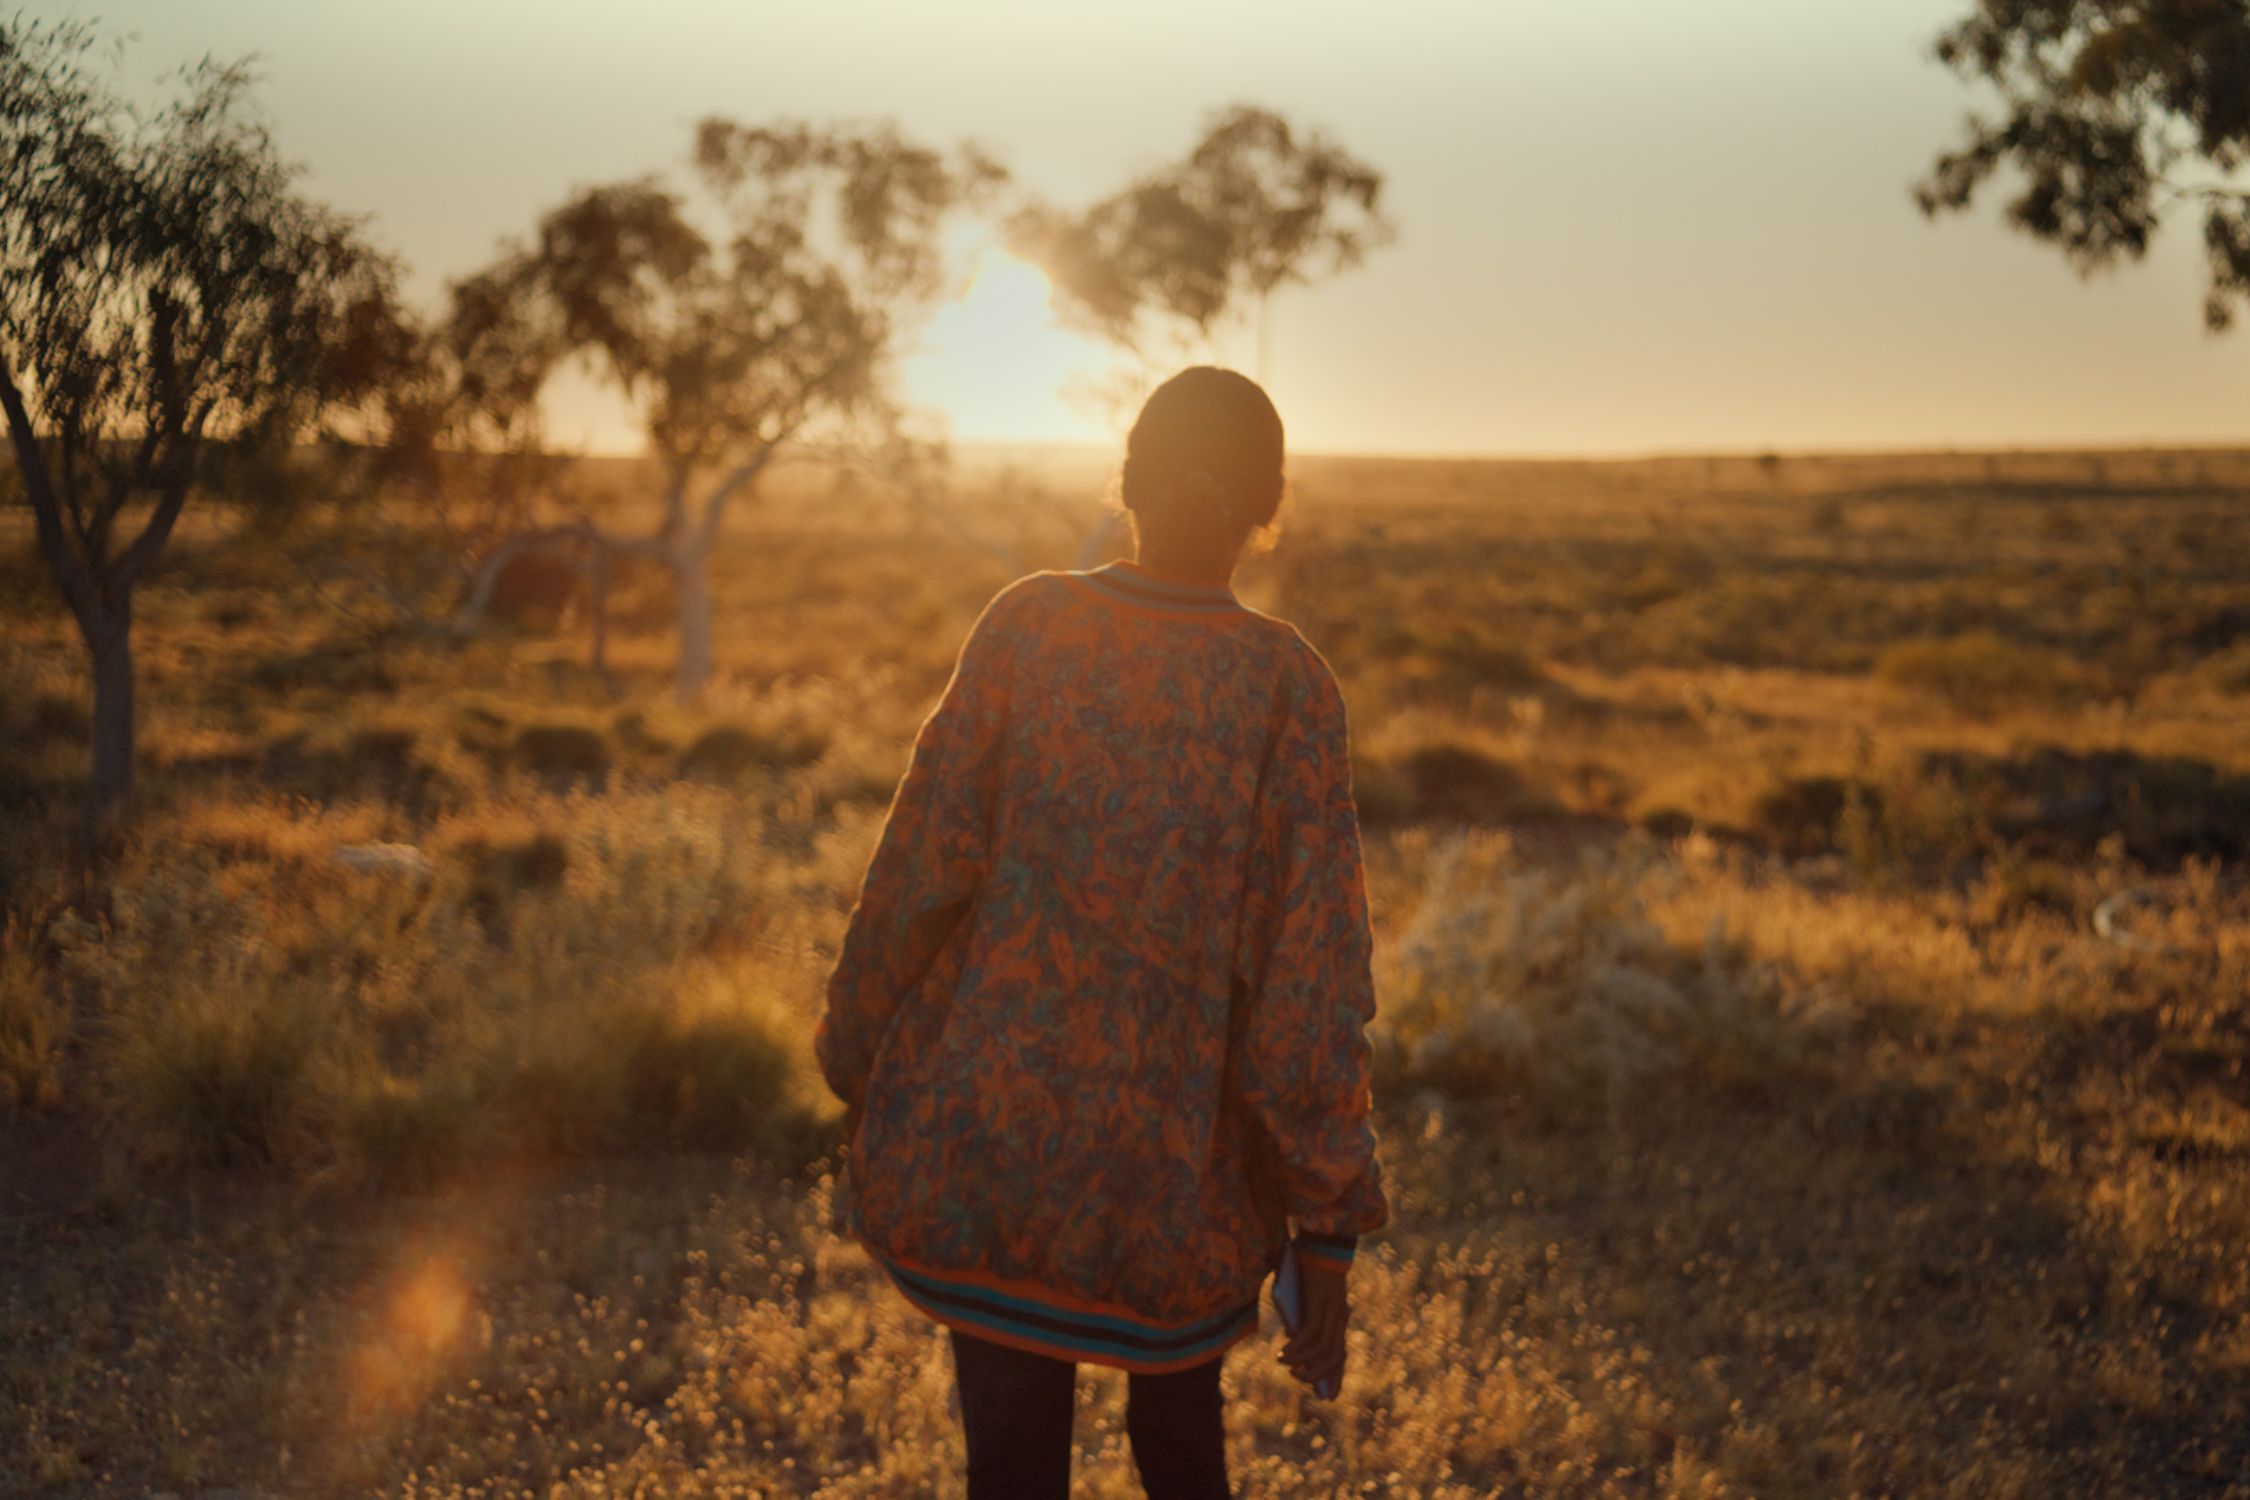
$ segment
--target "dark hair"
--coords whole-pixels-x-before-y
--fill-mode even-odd
[[[1273,522],[1284,492],[1284,439],[1281,418],[1259,384],[1234,371],[1207,365],[1184,369],[1157,387],[1147,398],[1128,436],[1122,475],[1122,501],[1145,537],[1154,530],[1177,542],[1232,552],[1252,533]]]

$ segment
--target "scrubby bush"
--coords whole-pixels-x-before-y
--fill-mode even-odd
[[[1887,683],[1930,694],[1967,713],[2022,706],[2062,706],[2100,695],[2107,686],[2092,669],[2060,651],[2008,639],[1988,630],[1974,630],[1959,635],[1903,641],[1885,648],[1876,659],[1875,675]]]
[[[1392,1087],[1432,1088],[1464,1098],[1529,1091],[1562,1099],[1590,1094],[1615,1100],[1629,1085],[1686,1068],[1730,1087],[1765,1088],[1807,1057],[1825,1022],[1824,1007],[1716,924],[1698,945],[1677,947],[1649,912],[1650,888],[1666,875],[1661,857],[1638,845],[1614,854],[1588,853],[1572,871],[1540,870],[1515,864],[1504,836],[1458,833],[1430,843],[1422,854],[1423,874],[1407,925],[1387,951],[1381,1021],[1383,1066]]]
[[[473,1080],[458,1068],[445,1068],[414,1077],[401,1077],[377,1066],[349,1080],[338,1103],[336,1152],[338,1168],[347,1179],[371,1186],[425,1190],[439,1182],[478,1150],[498,1145],[485,1100],[479,1098]]]
[[[1392,821],[1496,824],[1555,813],[1558,807],[1548,794],[1533,784],[1516,765],[1473,744],[1448,740],[1418,744],[1392,756],[1362,756],[1354,765],[1355,792],[1363,819],[1371,823]]]
[[[2194,675],[2212,691],[2231,696],[2250,696],[2250,639],[2235,643],[2204,658],[2194,669]]]
[[[105,1015],[100,1082],[108,1112],[133,1155],[152,1162],[233,1165],[302,1163],[311,1155],[319,1126],[316,1063],[327,1011],[310,989],[277,976],[239,972],[226,982],[148,983]]]
[[[50,1108],[61,1101],[64,1054],[69,1038],[69,1013],[50,985],[23,924],[13,920],[0,930],[0,1120],[16,1112]]]
[[[780,863],[756,817],[716,793],[677,787],[662,796],[538,799],[461,814],[432,829],[421,874],[345,866],[333,857],[336,843],[367,830],[313,809],[246,809],[230,820],[206,814],[187,847],[152,836],[123,852],[105,925],[85,928],[67,952],[68,977],[93,999],[87,1102],[109,1147],[129,1162],[268,1166],[362,1183],[426,1187],[483,1154],[519,1150],[542,1154],[662,1148],[759,1149],[801,1158],[818,1134],[822,1092],[810,1056],[810,1019],[775,997],[811,984],[807,921],[834,922],[817,903],[861,853],[817,849]],[[15,1020],[42,991],[18,983],[15,949],[0,949],[0,1065],[13,1071]]]
[[[601,784],[611,769],[610,745],[598,730],[582,725],[546,724],[526,726],[517,731],[512,742],[512,760],[520,767],[556,783],[579,781]]]
[[[805,732],[766,733],[736,724],[718,724],[702,732],[681,755],[679,766],[682,775],[715,780],[731,779],[756,770],[796,768],[817,761],[828,747],[826,736]]]
[[[1473,621],[1456,621],[1438,626],[1414,626],[1401,622],[1387,622],[1370,632],[1367,653],[1380,663],[1395,691],[1458,701],[1482,689],[1522,693],[1553,686],[1546,673],[1514,642],[1501,639]]]
[[[1876,883],[1948,882],[1963,874],[1988,839],[1988,831],[1977,807],[1953,778],[1921,768],[1897,767],[1879,778],[1853,780],[1834,825],[1834,846],[1863,878]]]
[[[29,706],[23,733],[34,744],[58,739],[73,744],[85,743],[91,732],[91,720],[88,705],[79,696],[57,692],[43,692],[34,697]]]

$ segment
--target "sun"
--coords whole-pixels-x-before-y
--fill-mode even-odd
[[[915,353],[902,362],[902,376],[910,400],[944,414],[954,435],[965,440],[1078,441],[1105,436],[1087,415],[1073,409],[1061,394],[1067,385],[1099,369],[1111,356],[1102,345],[1061,327],[1054,316],[1052,283],[1039,267],[994,247],[979,254],[961,296],[934,313]]]

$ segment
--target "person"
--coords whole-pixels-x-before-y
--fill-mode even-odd
[[[1120,484],[1137,542],[1133,560],[1021,578],[993,598],[970,631],[939,705],[921,727],[857,897],[814,1037],[820,1068],[847,1108],[846,1224],[908,1301],[949,1330],[973,1499],[1067,1495],[1077,1363],[1129,1371],[1126,1428],[1151,1500],[1228,1495],[1220,1373],[1226,1350],[1257,1331],[1260,1290],[1292,1244],[1303,1275],[1305,1317],[1281,1358],[1306,1386],[1343,1378],[1349,1270],[1359,1240],[1390,1220],[1370,1111],[1371,944],[1344,703],[1329,664],[1290,624],[1241,604],[1230,579],[1251,537],[1269,533],[1284,492],[1284,428],[1264,390],[1238,372],[1196,366],[1159,385],[1130,429]]]

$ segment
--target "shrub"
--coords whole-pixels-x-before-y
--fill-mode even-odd
[[[2206,657],[2194,668],[2194,675],[2212,691],[2229,696],[2250,696],[2250,639],[2233,644]]]
[[[583,600],[586,582],[585,564],[569,549],[559,546],[522,551],[501,565],[494,578],[488,606],[491,616],[507,623],[531,629],[551,630],[557,627],[565,613]]]
[[[1529,782],[1517,767],[1472,745],[1448,741],[1419,745],[1396,758],[1362,765],[1358,790],[1363,815],[1372,822],[1395,818],[1401,820],[1476,823],[1497,823],[1555,813],[1554,800]]]
[[[70,1033],[68,1010],[51,988],[33,946],[19,922],[11,921],[0,933],[0,1117],[14,1112],[53,1108],[62,1098],[62,1070]]]
[[[2025,705],[2063,705],[2101,693],[2104,685],[2093,671],[2059,651],[2009,640],[1985,629],[1957,635],[1899,642],[1885,649],[1876,660],[1875,675],[1885,682],[1936,696],[1960,711],[1972,713],[1995,708]]]
[[[478,1145],[484,1107],[468,1077],[451,1071],[410,1079],[374,1068],[352,1088],[340,1111],[338,1148],[346,1174],[367,1185],[424,1191],[435,1185]]]
[[[1787,777],[1768,787],[1757,799],[1751,814],[1755,832],[1776,851],[1796,858],[1826,852],[1832,849],[1839,817],[1845,812],[1857,790],[1855,782],[1832,776]]]
[[[555,782],[584,781],[599,784],[605,781],[612,765],[608,742],[598,730],[579,725],[551,724],[524,726],[512,740],[512,758],[520,767]]]
[[[1896,884],[1948,880],[1958,875],[1986,842],[1986,829],[1976,806],[1951,776],[1929,773],[1926,768],[1902,768],[1876,782],[1853,781],[1834,826],[1834,845],[1862,877],[1872,882]]]
[[[30,743],[37,744],[52,740],[82,744],[91,734],[90,712],[85,702],[77,696],[45,691],[32,700],[25,728],[26,737]]]
[[[307,690],[385,697],[397,694],[402,685],[392,665],[378,648],[360,643],[342,641],[320,644],[289,656],[261,659],[244,674],[243,681],[260,694],[284,696]]]
[[[703,1149],[736,1149],[759,1144],[769,1138],[791,1070],[791,1058],[756,1016],[739,1011],[689,1010],[677,1002],[620,1009],[610,1015],[606,1039],[624,1074],[623,1096],[629,1140],[639,1143],[654,1141]]]
[[[570,869],[570,847],[564,836],[542,829],[515,838],[497,839],[482,834],[464,839],[447,852],[465,864],[471,874],[471,891],[486,887],[492,898],[505,898],[526,892],[558,889]]]
[[[828,737],[804,728],[786,727],[777,732],[762,732],[734,724],[720,724],[705,730],[682,753],[678,767],[683,775],[709,779],[729,779],[753,770],[798,768],[818,761],[828,748]]]
[[[1988,842],[2010,841],[2028,852],[2055,857],[2088,857],[2113,835],[2137,861],[2165,869],[2197,854],[2235,861],[2250,856],[2250,777],[2193,757],[2144,754],[2124,749],[2081,751],[2043,744],[2022,748],[2004,757],[1959,750],[1926,751],[1893,778],[1892,797],[1919,797],[1936,806],[1948,799],[1976,810]]]
[[[360,729],[348,737],[338,753],[345,765],[363,769],[369,776],[377,778],[396,778],[414,770],[418,732],[410,727],[381,726]]]
[[[1563,1096],[1592,1092],[1612,1100],[1635,1082],[1687,1067],[1727,1087],[1763,1089],[1807,1057],[1820,1007],[1716,924],[1693,949],[1675,948],[1650,914],[1646,890],[1664,869],[1644,848],[1612,854],[1589,852],[1573,872],[1553,873],[1516,868],[1504,837],[1456,834],[1427,848],[1422,889],[1407,926],[1385,957],[1388,992],[1381,1014],[1384,1066],[1390,1081],[1467,1097],[1529,1090]]]
[[[118,1136],[132,1154],[146,1161],[230,1166],[287,1163],[307,1156],[315,1131],[315,1055],[324,1011],[300,985],[246,971],[228,983],[146,976],[131,1000],[105,1017],[99,1071],[108,1111],[123,1127]]]
[[[1388,662],[1395,688],[1430,693],[1455,701],[1483,688],[1523,693],[1555,686],[1545,672],[1513,643],[1500,640],[1474,624],[1459,623],[1435,629],[1414,629],[1395,624],[1374,631],[1370,644],[1372,654]]]
[[[411,728],[385,726],[357,729],[339,742],[318,741],[304,729],[287,729],[269,738],[253,757],[225,755],[202,762],[207,770],[254,775],[269,788],[328,805],[376,798],[421,813],[457,803],[463,790],[449,770],[418,755],[419,735]]]

